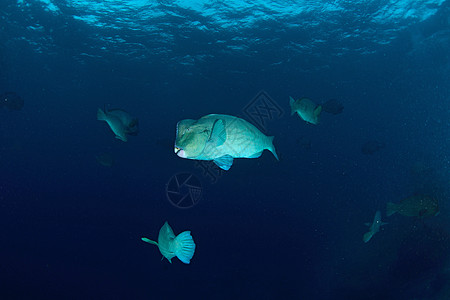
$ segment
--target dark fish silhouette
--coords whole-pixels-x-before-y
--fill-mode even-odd
[[[99,164],[105,167],[111,167],[113,166],[115,161],[113,155],[109,153],[100,153],[100,154],[96,156],[96,159]]]
[[[368,141],[363,144],[361,148],[361,152],[365,155],[371,155],[385,147],[385,143],[377,141]]]
[[[405,216],[414,217],[420,217],[437,216],[439,213],[439,205],[437,199],[427,195],[417,194],[406,198],[397,203],[387,202],[387,216],[392,216],[395,212]]]
[[[22,109],[24,105],[24,101],[20,96],[13,92],[7,92],[0,95],[0,106],[4,106],[11,110],[20,110]]]
[[[339,114],[343,112],[344,107],[339,101],[335,99],[332,99],[322,104],[322,111],[335,115]]]

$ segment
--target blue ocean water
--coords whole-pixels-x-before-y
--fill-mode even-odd
[[[0,6],[0,95],[8,93],[24,101],[23,109],[0,106],[0,299],[434,299],[450,299],[449,180],[450,2],[442,0],[302,1],[233,1],[181,0],[172,1],[116,0],[2,0]],[[236,159],[230,171],[220,171],[211,164],[180,158],[173,152],[177,121],[198,118],[213,113],[240,116],[273,138],[280,162],[267,150],[259,159]],[[190,229],[197,248],[189,265],[175,259],[162,261],[157,247],[141,242],[141,237],[155,238],[166,220],[177,234]],[[386,214],[386,204],[423,192],[439,200],[440,214],[429,219]],[[116,139],[106,123],[96,120],[97,108],[121,108],[139,119],[140,132],[125,142]],[[344,106],[342,114],[322,113],[319,125],[308,124],[290,112],[289,97],[306,97],[319,104],[334,98]],[[174,178],[194,177],[196,189],[179,189],[193,203],[178,203],[170,192]],[[367,244],[361,240],[378,209],[386,223]],[[367,152],[363,146],[382,145]]]

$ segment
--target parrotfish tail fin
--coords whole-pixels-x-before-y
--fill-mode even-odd
[[[387,203],[386,214],[388,216],[390,216],[397,212],[397,205],[395,203],[389,202]]]
[[[175,254],[183,263],[188,264],[189,264],[194,254],[196,246],[190,233],[190,231],[184,231],[177,236],[174,241],[177,246],[175,250]]]
[[[99,108],[97,112],[97,120],[101,120],[102,121],[106,120],[106,116],[105,112],[101,109]]]
[[[292,116],[295,112],[294,108],[293,107],[293,106],[295,102],[295,101],[290,95],[290,100],[289,102],[291,110],[291,114]]]
[[[267,149],[272,152],[276,159],[279,161],[279,158],[276,152],[275,147],[273,143],[274,136],[269,136],[268,138],[269,140],[268,147]]]
[[[373,232],[371,231],[368,232],[363,235],[363,241],[366,243],[372,238],[373,234]]]
[[[142,237],[141,240],[148,243],[158,246],[158,243],[157,242],[144,237]]]
[[[314,113],[314,117],[317,118],[318,118],[322,110],[322,105],[319,105],[315,108]]]

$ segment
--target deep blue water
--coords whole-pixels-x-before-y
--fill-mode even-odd
[[[450,1],[297,1],[256,2],[160,1],[6,1],[0,3],[0,94],[13,91],[25,101],[21,111],[0,107],[0,299],[450,299],[449,167],[450,31]],[[178,158],[173,149],[177,122],[214,113],[237,115],[249,121],[262,91],[279,110],[279,114],[265,117],[264,132],[273,136],[280,162],[267,150],[259,159],[237,159],[229,171],[207,177],[196,161]],[[143,236],[155,239],[166,220],[177,234],[190,229],[197,247],[190,265],[162,260],[157,247],[141,242]],[[386,217],[386,202],[396,202],[415,193],[428,193],[439,199],[440,215],[423,219],[398,215]],[[178,173],[194,174],[202,184],[202,199],[190,209],[178,209],[167,200],[166,183]],[[96,110],[105,106],[123,109],[139,118],[140,132],[125,143],[115,138],[105,122],[96,120]],[[290,114],[289,96],[310,98],[318,104],[334,98],[344,105],[343,113],[335,115],[322,113],[320,124],[313,126]],[[361,239],[377,209],[381,211],[383,221],[389,222],[366,244]],[[371,155],[362,154],[361,147],[372,140],[386,145]],[[115,160],[109,168],[98,163],[96,157],[105,152]]]

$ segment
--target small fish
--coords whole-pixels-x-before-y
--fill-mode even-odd
[[[427,195],[417,194],[406,198],[400,201],[400,203],[387,203],[387,216],[392,216],[395,212],[405,216],[414,217],[420,217],[437,216],[439,213],[439,205],[437,199]]]
[[[194,254],[196,246],[190,233],[190,231],[185,231],[176,236],[175,235],[172,229],[166,221],[159,232],[158,242],[149,239],[144,237],[141,238],[142,241],[158,246],[159,249],[162,255],[171,263],[171,259],[176,256],[185,264],[189,264]]]
[[[24,101],[20,96],[13,92],[7,92],[0,95],[0,107],[3,106],[7,107],[10,110],[20,110],[22,109],[24,105]]]
[[[322,104],[322,111],[335,115],[342,113],[344,107],[339,101],[335,99],[332,99]]]
[[[389,223],[382,222],[381,219],[381,215],[380,211],[376,211],[373,222],[371,223],[366,223],[365,225],[369,226],[369,231],[363,235],[363,240],[366,244],[377,232],[379,232],[381,226],[388,224]]]
[[[368,141],[364,143],[361,147],[361,152],[365,155],[371,155],[377,152],[385,147],[385,143],[374,140],[370,141]]]
[[[277,160],[278,159],[273,142],[273,136],[266,136],[250,123],[240,118],[234,116],[215,114],[211,114],[196,120],[188,119],[178,122],[175,145],[175,152],[179,157],[184,158],[198,160],[211,160],[223,170],[229,170],[233,163],[233,158],[256,158],[260,157],[265,149],[270,150]]]
[[[112,167],[114,164],[114,157],[109,153],[102,153],[96,156],[96,158],[97,162],[101,165],[105,167]]]
[[[309,123],[316,125],[319,123],[319,117],[322,110],[322,105],[317,105],[311,100],[306,98],[302,98],[295,101],[291,96],[290,98],[291,115],[297,113],[300,117],[300,118]]]
[[[133,135],[137,135],[138,131],[138,118],[132,118],[126,111],[118,109],[105,110],[105,111],[99,108],[97,112],[97,119],[102,121],[106,121],[109,126],[116,136],[116,138],[121,140],[127,143],[127,134]]]

